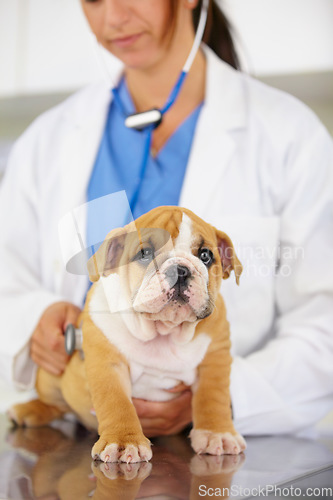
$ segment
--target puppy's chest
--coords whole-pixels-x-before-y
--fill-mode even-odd
[[[173,388],[182,382],[190,386],[196,381],[197,369],[206,352],[211,339],[208,335],[202,334],[187,344],[182,346],[174,344],[169,336],[159,337],[147,343],[134,350],[130,350],[127,354],[130,364],[130,368],[132,384],[132,396],[140,398],[161,401],[173,398],[175,395],[164,390]]]
[[[178,345],[173,342],[170,335],[158,336],[151,341],[143,342],[133,336],[128,330],[119,317],[113,315],[111,321],[109,315],[91,314],[93,321],[109,340],[126,358],[129,364],[132,384],[132,396],[145,399],[159,401],[172,399],[175,395],[164,390],[176,387],[181,381],[190,386],[196,381],[197,367],[203,359],[207,350],[212,338],[207,334],[201,333],[185,345]]]

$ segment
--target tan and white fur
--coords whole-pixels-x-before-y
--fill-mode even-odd
[[[208,224],[188,210],[177,207],[158,207],[127,226],[110,232],[101,246],[88,262],[89,275],[93,284],[88,294],[85,306],[78,322],[82,324],[84,358],[77,352],[73,355],[63,375],[57,378],[39,369],[36,386],[40,399],[13,407],[8,414],[19,425],[43,425],[69,411],[73,411],[85,426],[97,429],[100,437],[92,449],[92,458],[110,462],[135,462],[149,460],[152,454],[149,440],[144,435],[132,401],[132,397],[165,402],[176,395],[167,391],[182,382],[192,387],[193,428],[190,434],[193,449],[198,453],[206,453],[214,455],[237,454],[245,449],[245,441],[235,430],[232,422],[229,383],[231,361],[229,328],[224,304],[219,291],[222,279],[227,279],[233,270],[238,284],[242,268],[229,237]]]

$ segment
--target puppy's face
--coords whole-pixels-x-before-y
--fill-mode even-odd
[[[212,313],[222,278],[227,278],[233,269],[237,282],[242,270],[229,237],[206,223],[189,211],[178,207],[164,207],[153,210],[122,229],[111,231],[98,251],[90,260],[88,265],[91,280],[96,281],[101,276],[107,277],[115,272],[120,276],[121,293],[125,294],[132,309],[144,318],[155,323],[157,332],[163,335],[186,323],[194,323],[208,316]]]

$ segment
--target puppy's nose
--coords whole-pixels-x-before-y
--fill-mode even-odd
[[[177,283],[184,285],[186,282],[188,278],[190,278],[191,274],[190,270],[185,266],[181,265],[171,265],[165,272],[166,277],[171,281],[170,285],[173,286]]]
[[[185,280],[191,276],[190,270],[185,266],[179,265],[177,265],[177,266],[178,279],[180,282],[187,281]]]

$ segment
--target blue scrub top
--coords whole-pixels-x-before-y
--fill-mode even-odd
[[[87,190],[87,202],[105,196],[105,206],[103,211],[104,217],[96,217],[93,203],[88,205],[87,222],[87,246],[94,245],[104,240],[107,233],[112,229],[123,225],[158,206],[165,205],[178,205],[195,129],[202,105],[197,107],[176,130],[156,156],[149,155],[148,161],[143,181],[141,185],[137,201],[132,214],[133,218],[128,218],[128,214],[124,208],[115,211],[111,196],[106,196],[124,190],[128,200],[131,200],[140,181],[139,176],[147,138],[147,131],[139,131],[127,128],[124,123],[124,113],[113,99],[108,112],[106,125]],[[123,106],[128,114],[134,113],[135,109],[124,78],[118,86],[118,94]],[[111,205],[108,210],[108,199]]]

